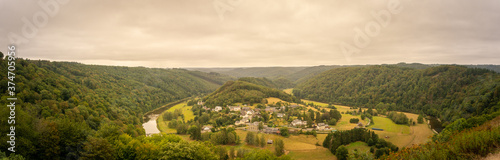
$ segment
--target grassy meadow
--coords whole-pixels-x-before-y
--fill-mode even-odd
[[[178,109],[182,109],[182,112],[184,116],[184,120],[187,121],[195,118],[194,114],[191,109],[193,107],[191,106],[187,106],[187,103],[185,102],[181,103],[180,103],[172,107],[160,114],[160,115],[157,120],[157,125],[159,130],[163,133],[175,133],[177,132],[176,129],[170,128],[168,128],[168,121],[164,121],[163,118],[163,114],[166,112],[174,112],[174,110]]]

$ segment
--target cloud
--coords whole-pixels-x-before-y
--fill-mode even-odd
[[[353,44],[354,28],[363,29],[367,24],[375,20],[371,13],[387,9],[387,4],[393,0],[362,2],[355,1],[327,0],[310,1],[302,0],[279,1],[257,0],[239,0],[239,4],[231,6],[232,11],[225,12],[222,22],[214,6],[213,1],[227,2],[226,0],[140,1],[121,1],[101,0],[71,1],[60,7],[58,14],[50,18],[46,26],[39,28],[37,35],[24,44],[18,45],[20,57],[35,59],[46,59],[60,61],[76,61],[93,64],[159,67],[191,67],[278,66],[330,65],[341,64],[371,64],[407,62],[434,63],[450,63],[467,64],[471,63],[490,64],[499,64],[500,34],[500,16],[497,12],[500,8],[500,2],[495,0],[475,1],[458,0],[424,1],[400,0],[402,9],[401,13],[392,15],[391,20],[387,27],[381,28],[378,36],[370,37],[371,43],[359,52],[350,57],[352,61],[347,61],[338,46],[339,42]],[[44,11],[35,1],[20,0],[18,1],[2,1],[2,9],[0,29],[0,45],[5,46],[11,43],[6,37],[10,33],[22,34],[23,18],[31,19],[34,13]]]

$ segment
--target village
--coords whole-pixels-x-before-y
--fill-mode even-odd
[[[301,119],[295,116],[291,116],[286,113],[287,108],[290,110],[305,111],[304,107],[296,104],[278,107],[265,106],[265,108],[253,108],[245,104],[241,105],[233,106],[228,105],[224,107],[220,106],[215,106],[214,108],[210,108],[204,105],[204,102],[200,101],[199,100],[198,105],[208,112],[217,112],[221,113],[227,109],[230,115],[237,115],[240,117],[233,124],[225,127],[233,127],[239,130],[242,130],[254,132],[259,132],[269,134],[280,134],[280,129],[285,127],[289,133],[309,133],[313,132],[318,133],[326,133],[338,131],[333,127],[326,123],[314,123],[310,125],[307,124],[307,121]],[[263,119],[262,114],[267,114],[274,118],[273,121],[285,122],[278,125],[269,125],[262,121],[258,121]],[[212,125],[206,125],[201,128],[203,133],[207,132],[211,132],[213,127]],[[364,128],[365,126],[362,122],[358,122],[356,128]],[[289,120],[285,120],[286,117]]]

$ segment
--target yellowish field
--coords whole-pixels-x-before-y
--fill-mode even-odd
[[[292,90],[293,92],[293,88],[288,88],[290,89],[284,89],[283,91],[288,94],[293,95]]]
[[[318,134],[317,138],[311,135],[300,135],[296,136],[292,135],[288,138],[283,137],[278,135],[270,134],[266,134],[266,139],[275,139],[279,138],[284,140],[285,146],[285,150],[290,151],[289,154],[293,159],[302,160],[300,159],[314,160],[319,159],[317,160],[324,159],[334,159],[335,157],[329,150],[321,146],[317,146],[314,144],[318,143],[321,145],[327,134]],[[246,137],[247,131],[237,130],[236,131],[241,140],[244,141],[245,137]],[[271,145],[267,145],[264,149],[268,149],[273,151],[274,147]],[[239,147],[252,148],[257,148],[252,146],[248,146],[245,144],[241,144],[243,145]]]
[[[360,116],[355,116],[347,114],[342,114],[342,117],[338,123],[337,121],[337,125],[332,127],[338,130],[350,130],[356,127],[357,126],[357,122],[356,124],[352,123],[349,122],[351,118],[357,118],[365,125],[368,123],[367,119],[363,120],[362,120]]]

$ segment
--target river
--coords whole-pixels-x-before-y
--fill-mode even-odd
[[[443,130],[443,128],[441,124],[441,122],[438,118],[434,117],[430,117],[429,119],[429,123],[431,127],[431,129],[432,129],[439,133]]]
[[[145,122],[144,124],[143,122],[143,127],[145,130],[146,135],[156,134],[160,133],[159,129],[157,127],[157,119],[161,113],[162,114],[165,111],[174,106],[187,100],[189,98],[185,98],[168,104],[146,113],[145,114],[143,118]]]
[[[156,121],[159,115],[157,114],[153,114],[148,116],[148,121],[142,125],[145,130],[146,135],[156,134],[160,133],[159,129],[157,127],[157,121]]]

